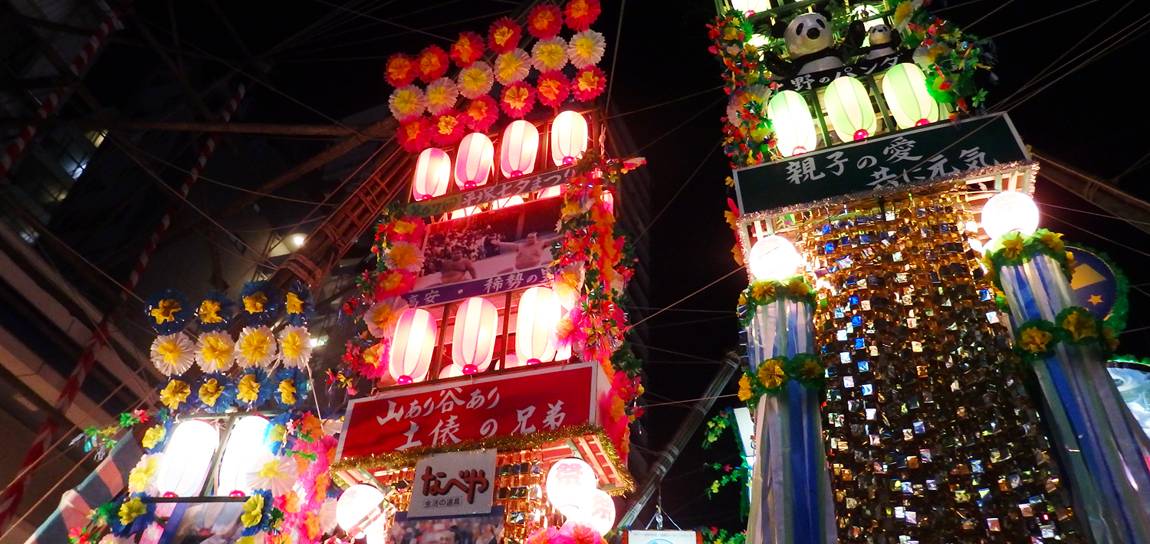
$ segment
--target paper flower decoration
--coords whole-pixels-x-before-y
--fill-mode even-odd
[[[540,41],[535,44],[532,49],[532,63],[536,70],[540,72],[547,72],[560,70],[566,66],[568,59],[567,44],[561,37],[555,37],[550,39]]]
[[[601,69],[595,66],[589,66],[578,71],[572,83],[572,94],[577,101],[586,102],[593,100],[597,97],[604,91],[606,84],[606,76]]]
[[[449,146],[458,143],[462,138],[464,134],[465,125],[455,110],[447,110],[440,114],[432,117],[432,141],[441,146]]]
[[[196,360],[202,370],[207,373],[227,371],[233,365],[235,354],[235,344],[228,332],[216,331],[201,334],[197,343],[196,354]]]
[[[231,317],[234,313],[234,302],[222,293],[214,292],[208,295],[201,301],[196,310],[196,316],[199,322],[199,331],[213,331],[224,330],[228,327]]]
[[[411,272],[406,270],[396,269],[379,274],[376,279],[376,283],[374,291],[374,295],[377,300],[401,295],[409,292],[414,285],[415,279],[415,275]]]
[[[432,128],[430,119],[422,116],[405,123],[400,124],[397,130],[397,140],[403,149],[411,153],[416,153],[420,152],[430,144]]]
[[[155,486],[155,476],[158,471],[163,458],[163,453],[143,455],[129,474],[127,486],[129,493],[141,493],[154,494],[156,489]]]
[[[549,3],[541,3],[533,7],[529,12],[527,16],[527,30],[530,35],[540,40],[546,40],[555,37],[561,31],[563,20],[563,13],[557,5]]]
[[[363,351],[363,365],[360,370],[363,375],[370,378],[380,378],[388,374],[388,364],[387,360],[389,351],[388,339],[384,339],[374,344]]]
[[[505,53],[517,47],[522,35],[522,30],[518,24],[513,20],[507,17],[500,17],[494,21],[489,28],[488,41],[488,47],[496,53]]]
[[[298,466],[294,457],[269,456],[265,461],[255,464],[253,470],[249,471],[246,476],[248,487],[255,489],[268,489],[274,497],[290,493],[299,476]]]
[[[470,99],[474,99],[487,94],[491,89],[494,83],[494,75],[491,66],[485,62],[478,61],[463,69],[459,73],[457,78],[459,93],[466,98]]]
[[[434,81],[428,85],[426,93],[426,100],[427,110],[433,115],[438,115],[454,107],[459,95],[459,91],[454,81],[449,78],[443,77]]]
[[[303,372],[297,369],[286,369],[278,372],[270,385],[273,389],[271,394],[279,406],[286,409],[295,407],[307,399],[309,388],[307,377]]]
[[[298,326],[305,326],[308,318],[313,309],[310,292],[304,284],[296,279],[291,285],[285,295],[284,300],[284,308],[287,320],[290,324]]]
[[[145,495],[139,494],[133,494],[121,503],[117,509],[113,511],[110,524],[112,532],[117,536],[135,535],[140,533],[151,524],[155,517],[155,505],[151,503],[146,503],[142,500]]]
[[[510,117],[517,119],[522,118],[533,109],[535,101],[534,91],[531,86],[524,82],[520,81],[511,85],[505,89],[502,95],[500,104],[503,111]]]
[[[416,216],[392,221],[386,225],[384,231],[388,243],[393,244],[400,242],[422,243],[426,229],[426,225],[424,221]]]
[[[570,92],[570,85],[566,77],[560,71],[554,71],[541,74],[537,81],[536,90],[538,101],[542,104],[549,107],[556,108],[560,106],[567,98]]]
[[[235,389],[224,376],[217,374],[207,374],[201,378],[200,382],[196,389],[198,404],[203,410],[214,413],[222,413],[231,408],[234,403],[236,393]]]
[[[153,328],[159,335],[170,335],[183,329],[192,315],[192,309],[183,294],[171,289],[167,289],[158,294],[151,297],[145,307],[146,313]]]
[[[564,10],[567,26],[571,29],[578,32],[588,29],[601,13],[601,6],[599,0],[569,0]]]
[[[391,297],[373,305],[365,312],[363,317],[369,332],[373,337],[378,338],[390,337],[394,331],[394,326],[400,315],[409,305],[400,297]]]
[[[279,348],[281,360],[286,367],[293,368],[302,368],[307,366],[312,354],[311,336],[306,328],[290,325],[283,328],[279,338],[280,344]]]
[[[386,253],[384,261],[390,268],[403,269],[418,273],[422,268],[423,262],[423,254],[416,243],[406,242],[395,242],[390,249]]]
[[[270,526],[274,507],[271,493],[267,490],[257,489],[252,494],[243,504],[240,520],[244,528],[241,532],[241,536],[251,536],[261,532]]]
[[[568,44],[567,55],[572,65],[580,69],[599,63],[604,56],[606,44],[604,34],[591,30],[585,30],[574,35]]]
[[[526,51],[517,48],[501,54],[496,58],[494,66],[495,79],[502,85],[508,85],[515,82],[521,81],[529,75],[531,66],[531,60]]]
[[[141,445],[146,452],[150,453],[161,450],[165,446],[170,435],[170,430],[171,418],[166,418],[166,420],[148,428],[145,432],[141,440]]]
[[[389,109],[393,117],[400,122],[405,122],[418,117],[425,111],[427,105],[424,93],[416,85],[409,85],[394,90],[388,100]]]
[[[237,404],[249,409],[253,409],[263,404],[270,394],[269,387],[266,387],[267,375],[262,369],[257,368],[253,368],[244,371],[236,381],[236,393],[235,397]]]
[[[276,340],[271,330],[266,326],[245,327],[241,332],[236,343],[236,361],[241,368],[263,367],[268,365],[274,360],[277,353]]]
[[[150,346],[150,358],[154,366],[165,376],[180,375],[189,369],[195,358],[195,347],[190,338],[184,333],[177,333],[157,337]]]
[[[485,132],[498,120],[499,112],[498,107],[495,101],[492,97],[484,95],[477,98],[468,103],[461,116],[470,130],[478,132]]]
[[[191,389],[187,382],[176,379],[171,379],[160,392],[160,402],[169,409],[175,411],[179,409],[187,399],[191,393]]]
[[[279,309],[280,300],[271,285],[265,281],[253,281],[245,284],[240,293],[240,302],[242,311],[252,323],[265,324],[273,320]]]
[[[450,56],[453,62],[460,68],[465,68],[470,66],[482,57],[485,49],[483,37],[476,33],[472,32],[462,32],[454,44],[450,47]]]
[[[446,52],[440,47],[436,45],[431,45],[422,50],[417,59],[417,71],[420,80],[425,83],[429,83],[445,75],[449,67],[449,58]]]
[[[386,81],[392,86],[396,88],[404,87],[411,84],[415,80],[418,75],[415,61],[407,55],[401,54],[392,54],[386,63],[385,76]]]

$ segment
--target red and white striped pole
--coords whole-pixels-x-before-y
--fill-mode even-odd
[[[9,523],[15,518],[32,473],[43,458],[58,429],[56,419],[49,417],[42,426],[28,450],[17,476],[0,495],[0,532],[5,531]],[[113,310],[105,313],[86,345],[73,371],[59,395],[54,407],[57,413],[63,413],[70,407],[87,375],[96,362],[96,353],[107,344],[107,330]],[[137,259],[126,284],[120,295],[121,302],[126,301],[130,292],[134,292],[162,237],[169,229],[172,217],[179,210],[180,202],[174,202],[165,212],[157,228],[149,238]],[[179,189],[181,195],[186,198],[192,187],[199,178],[208,160],[216,148],[217,134],[207,134],[199,147],[195,162],[184,179]],[[235,94],[226,104],[221,112],[221,120],[227,123],[235,113],[246,92],[246,87],[240,83]]]
[[[95,56],[106,44],[112,31],[123,27],[118,11],[113,8],[100,23],[95,33],[91,36],[69,64],[69,69],[75,79],[67,82],[50,92],[37,109],[34,121],[23,127],[14,140],[0,154],[0,182],[6,181],[9,174],[14,166],[25,153],[38,131],[40,124],[48,120],[76,89],[82,76],[86,72]]]

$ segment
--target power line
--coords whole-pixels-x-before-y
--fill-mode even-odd
[[[612,95],[614,79],[615,77],[618,54],[622,44],[621,34],[624,20],[626,0],[620,0],[619,18],[616,32],[611,64],[608,79],[606,100],[605,101],[604,112],[609,112]]]
[[[707,153],[688,177],[679,187],[675,193],[652,219],[645,225],[643,230],[635,237],[635,243],[642,239],[649,231],[654,224],[670,207],[701,170],[711,156],[721,145],[721,141],[717,141],[715,144]]]
[[[720,85],[670,99],[666,101],[639,108],[626,112],[606,117],[605,120],[611,120],[646,111],[668,105],[713,92],[724,88]]]
[[[677,131],[698,117],[723,101],[720,97],[719,99],[710,104],[706,107],[700,110],[678,125],[638,149],[635,153],[638,154],[654,145],[668,136]]]
[[[449,42],[453,42],[453,40],[445,36],[429,32],[375,16],[365,12],[359,11],[323,0],[313,0],[313,1],[365,18],[402,29]]]
[[[991,40],[1012,32],[1026,28],[1062,14],[1090,5],[1099,1],[1100,0],[1088,0],[1088,1],[1046,16],[995,34],[984,39]]]
[[[715,285],[733,275],[742,271],[744,267],[738,266],[729,272],[721,276],[715,280],[672,303],[665,308],[657,311],[630,326],[630,328],[634,328],[682,302],[687,300],[705,290]]]

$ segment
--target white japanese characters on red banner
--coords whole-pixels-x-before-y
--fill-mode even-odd
[[[493,502],[496,461],[496,449],[443,453],[422,458],[417,462],[411,497],[407,514],[408,519],[479,514],[486,514],[491,512]]]

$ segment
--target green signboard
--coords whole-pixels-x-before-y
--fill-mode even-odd
[[[739,208],[745,214],[803,204],[840,196],[921,184],[944,179],[1002,164],[1029,160],[1029,155],[1006,114],[996,114],[949,123],[945,122],[855,143],[835,146],[799,155],[786,160],[735,170],[735,177]]]

